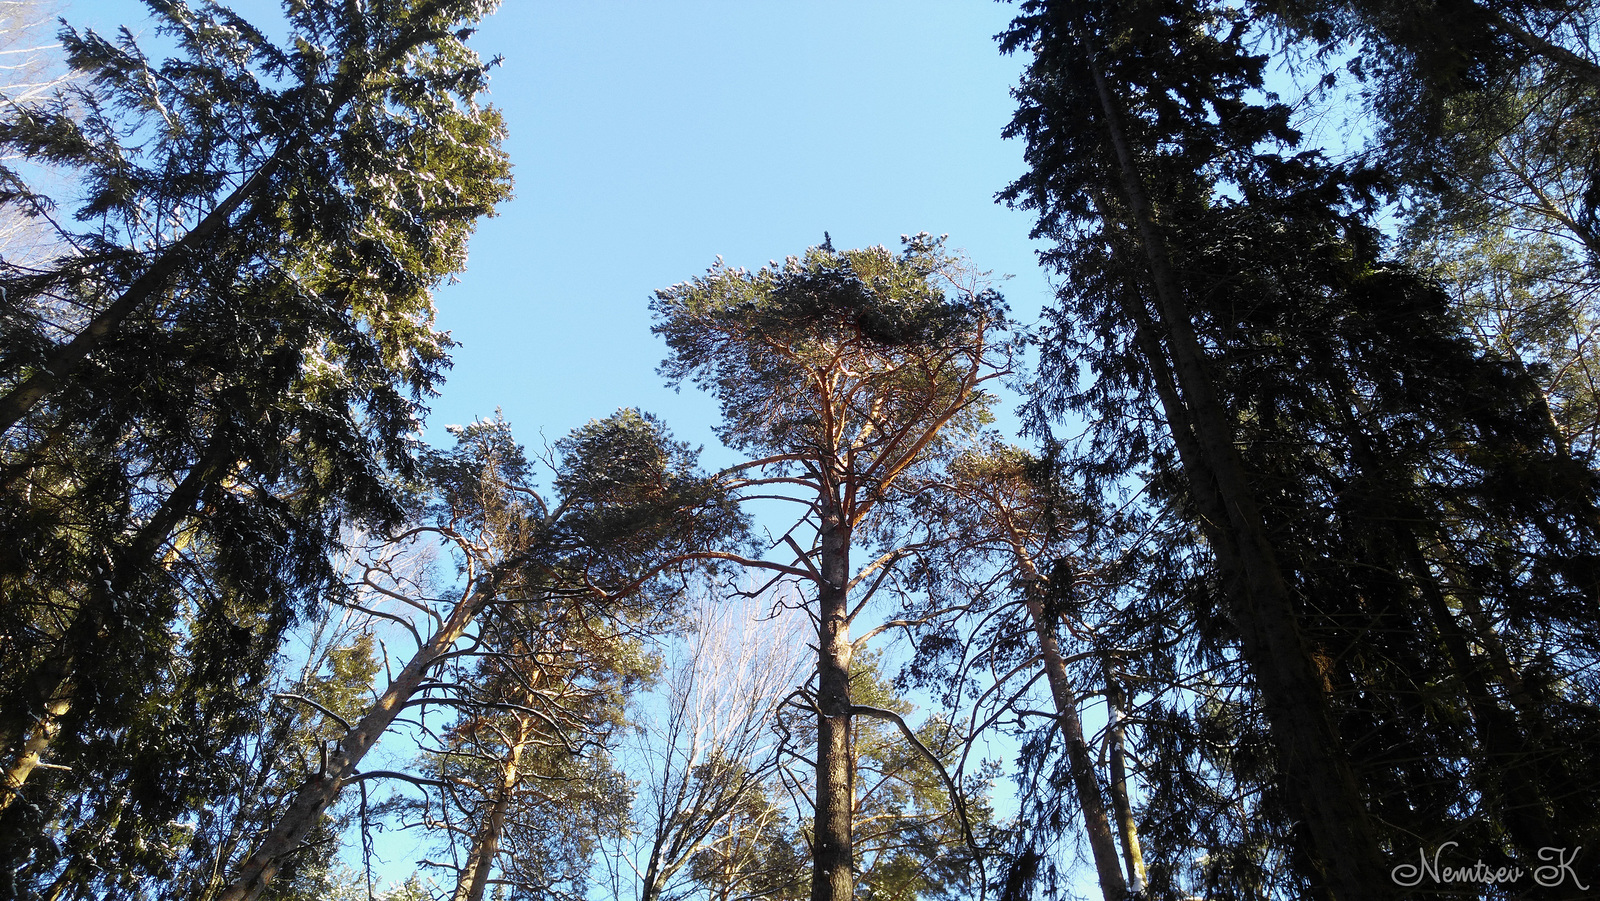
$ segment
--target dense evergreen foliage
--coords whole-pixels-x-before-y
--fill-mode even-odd
[[[226,787],[228,748],[250,728],[284,628],[340,589],[330,564],[344,522],[394,523],[401,515],[393,484],[413,474],[411,435],[447,359],[448,338],[432,329],[431,289],[464,265],[467,235],[509,190],[498,115],[478,102],[487,67],[460,40],[493,5],[474,2],[295,6],[288,43],[279,47],[223,7],[154,1],[147,6],[174,55],[156,63],[126,31],[111,37],[65,28],[60,37],[77,78],[51,97],[8,107],[0,135],[9,156],[62,169],[83,201],[71,210],[29,187],[27,166],[5,169],[7,206],[52,225],[55,255],[0,266],[6,348],[1,364],[4,476],[0,699],[5,778],[0,819],[5,875],[48,885],[58,872],[121,882],[164,872],[174,822]]]
[[[1223,799],[1253,783],[1256,822],[1205,842],[1226,875],[1201,875],[1191,890],[1252,894],[1277,889],[1345,897],[1394,897],[1399,890],[1385,861],[1454,841],[1504,865],[1538,866],[1540,850],[1592,842],[1594,801],[1577,779],[1594,754],[1593,699],[1582,676],[1592,667],[1597,548],[1594,472],[1577,460],[1524,361],[1474,343],[1462,312],[1427,273],[1385,254],[1371,215],[1386,190],[1428,191],[1429,184],[1405,182],[1422,150],[1395,150],[1339,165],[1300,145],[1289,108],[1264,90],[1266,58],[1251,53],[1251,22],[1242,12],[1201,3],[1024,3],[1006,45],[1033,54],[1012,133],[1026,140],[1031,168],[1004,196],[1039,213],[1037,233],[1055,242],[1049,260],[1066,278],[1037,381],[1036,423],[1069,409],[1092,416],[1097,432],[1079,466],[1090,486],[1144,472],[1150,499],[1193,518],[1205,542],[1190,549],[1204,581],[1182,593],[1201,627],[1192,653],[1233,669],[1237,689],[1182,727],[1202,732],[1214,720],[1233,744],[1276,751],[1218,758],[1196,745],[1186,766],[1212,770]],[[1173,853],[1206,836],[1204,793],[1189,779],[1162,819],[1191,811]],[[1429,33],[1427,48],[1380,42],[1389,64],[1425,66],[1444,35]],[[1410,101],[1416,91],[1386,80],[1373,101],[1383,112]],[[1482,56],[1483,72],[1512,70],[1527,60]],[[1402,29],[1409,14],[1373,14],[1374,27]],[[1388,135],[1423,138],[1391,116]],[[1464,41],[1450,52],[1489,52]]]
[[[925,233],[892,250],[816,247],[753,272],[722,264],[654,295],[665,379],[715,396],[720,440],[743,461],[713,473],[654,416],[629,408],[583,425],[531,461],[500,416],[453,428],[451,447],[424,448],[417,437],[453,344],[434,324],[434,290],[462,270],[474,225],[510,196],[502,120],[481,98],[490,68],[465,44],[492,0],[286,0],[281,43],[216,2],[145,0],[164,60],[128,32],[60,31],[69,77],[0,92],[0,898],[312,899],[374,896],[371,875],[348,868],[383,828],[415,831],[427,851],[393,898],[883,899],[1032,898],[1179,899],[1585,898],[1600,890],[1600,310],[1600,58],[1592,3],[1264,0],[1021,0],[999,46],[1024,64],[1010,127],[1027,167],[997,198],[1030,214],[1058,295],[1028,335],[983,274]],[[1027,449],[994,429],[995,385],[1023,390]],[[1355,124],[1337,147],[1316,145],[1305,123],[1334,109]],[[903,661],[881,652],[887,635],[907,638]],[[985,759],[1002,734],[1016,761]],[[20,8],[0,2],[0,40]]]

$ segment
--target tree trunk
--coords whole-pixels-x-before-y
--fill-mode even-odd
[[[69,341],[57,347],[43,366],[0,399],[0,435],[14,426],[38,403],[55,392],[79,367],[87,356],[115,332],[127,318],[167,284],[187,259],[203,250],[205,244],[227,226],[229,217],[248,199],[267,184],[296,144],[290,142],[283,145],[247,179],[178,241],[167,248],[122,294]]]
[[[1107,816],[1103,791],[1096,776],[1093,757],[1085,738],[1076,699],[1055,632],[1054,623],[1047,618],[1037,592],[1030,583],[1027,606],[1040,641],[1047,679],[1062,732],[1067,744],[1069,766],[1102,891],[1105,901],[1121,901],[1126,897],[1128,889],[1120,870],[1116,848]]]
[[[1048,580],[1040,572],[1015,529],[1009,529],[1008,539],[1026,580],[1026,606],[1039,641],[1046,676],[1062,733],[1067,745],[1069,767],[1102,892],[1105,901],[1123,901],[1129,889],[1121,876],[1116,848],[1107,815],[1103,793],[1095,772],[1094,762],[1085,738],[1074,691],[1059,644],[1054,621],[1047,617],[1038,588]]]
[[[1120,684],[1108,668],[1106,680],[1108,708],[1108,738],[1111,773],[1111,794],[1124,850],[1130,890],[1133,895],[1142,897],[1147,883],[1147,875],[1128,792],[1123,727],[1125,696]]]
[[[501,576],[512,568],[510,561],[486,577],[459,602],[442,628],[424,644],[396,677],[367,714],[341,740],[338,751],[329,758],[326,770],[309,777],[291,801],[282,816],[240,868],[233,882],[221,894],[217,901],[244,901],[258,897],[281,868],[285,859],[294,853],[355,774],[357,766],[402,711],[427,674],[464,633],[483,604],[497,592]]]
[[[854,764],[849,680],[853,648],[849,636],[847,585],[849,581],[849,530],[837,500],[829,491],[822,501],[820,540],[821,551],[818,608],[818,737],[814,833],[814,865],[811,901],[850,901],[853,897],[853,852]]]
[[[22,789],[31,774],[41,763],[41,756],[60,728],[60,720],[71,707],[71,685],[61,684],[60,693],[46,702],[43,713],[28,734],[14,760],[0,779],[0,813],[4,813],[16,799],[21,797]]]
[[[516,737],[502,763],[502,769],[496,793],[489,812],[474,837],[466,867],[460,875],[452,901],[483,901],[503,833],[506,816],[511,806],[521,774],[519,768],[521,757],[534,738],[533,718],[527,715],[518,715]]]
[[[1219,567],[1231,571],[1230,614],[1241,634],[1243,655],[1256,678],[1279,754],[1285,789],[1305,821],[1311,841],[1308,855],[1321,883],[1339,900],[1394,898],[1397,892],[1331,716],[1327,687],[1313,659],[1234,440],[1231,420],[1216,398],[1205,355],[1197,339],[1163,238],[1143,188],[1142,176],[1120,125],[1120,109],[1087,42],[1082,45],[1105,116],[1105,125],[1119,177],[1149,269],[1162,328],[1159,336],[1169,350],[1179,398],[1162,397],[1170,428],[1193,435],[1191,453],[1179,453],[1189,482],[1214,484],[1218,509],[1201,506],[1201,515],[1233,539],[1216,549]],[[1074,29],[1082,42],[1084,30]]]

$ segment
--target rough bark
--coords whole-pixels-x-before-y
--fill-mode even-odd
[[[1008,541],[1027,582],[1025,603],[1040,644],[1041,656],[1061,732],[1067,745],[1068,763],[1101,889],[1105,901],[1120,901],[1127,896],[1128,887],[1120,871],[1117,852],[1107,814],[1103,792],[1095,773],[1094,761],[1086,740],[1077,707],[1077,698],[1061,652],[1054,621],[1047,616],[1039,589],[1048,579],[1039,571],[1020,534],[1008,524]]]
[[[820,541],[821,552],[818,597],[818,672],[817,717],[818,739],[814,832],[814,864],[811,901],[852,901],[854,888],[852,819],[854,804],[854,757],[849,679],[853,648],[849,635],[848,600],[850,534],[834,490],[830,488],[823,499]]]

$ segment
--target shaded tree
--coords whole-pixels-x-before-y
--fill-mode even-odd
[[[1456,836],[1531,863],[1534,850],[1587,835],[1586,816],[1561,800],[1563,743],[1536,737],[1551,706],[1521,727],[1484,677],[1494,654],[1478,655],[1464,629],[1472,597],[1501,597],[1558,631],[1593,589],[1593,478],[1562,458],[1524,378],[1501,361],[1474,353],[1443,295],[1418,273],[1380,258],[1378,238],[1362,217],[1372,178],[1296,150],[1289,109],[1261,93],[1263,59],[1248,52],[1249,20],[1203,3],[1026,3],[1006,45],[1034,52],[1011,133],[1027,138],[1031,171],[1004,195],[1040,213],[1038,232],[1057,242],[1046,258],[1070,278],[1046,350],[1038,410],[1094,412],[1101,424],[1079,471],[1101,485],[1142,468],[1152,498],[1176,506],[1199,525],[1216,580],[1188,596],[1210,624],[1203,637],[1223,663],[1236,653],[1250,679],[1237,722],[1249,729],[1253,710],[1265,715],[1275,758],[1234,767],[1266,788],[1260,810],[1293,824],[1294,863],[1310,889],[1338,898],[1394,895],[1382,847]],[[1477,572],[1518,573],[1475,588],[1440,583],[1448,556],[1509,555]],[[1563,652],[1587,660],[1587,643],[1571,632]],[[1420,689],[1443,677],[1450,701]],[[1489,535],[1519,535],[1511,547]]]
[[[966,614],[973,626],[963,634],[943,636],[943,641],[925,642],[914,671],[924,680],[944,684],[951,701],[958,701],[975,669],[992,674],[973,700],[972,717],[990,725],[1008,716],[1019,720],[1033,712],[1026,698],[1042,675],[1054,714],[1048,731],[1065,750],[1065,766],[1083,835],[1087,840],[1103,896],[1110,901],[1127,897],[1130,882],[1140,887],[1145,879],[1137,867],[1124,879],[1112,824],[1118,823],[1131,859],[1137,845],[1130,813],[1119,808],[1114,818],[1107,797],[1119,797],[1099,772],[1079,708],[1093,691],[1082,683],[1082,661],[1108,649],[1091,647],[1072,655],[1063,641],[1063,624],[1071,632],[1068,642],[1089,645],[1091,606],[1108,620],[1118,615],[1103,598],[1093,605],[1086,597],[1094,581],[1107,596],[1116,593],[1111,563],[1086,559],[1090,553],[1108,554],[1112,541],[1091,550],[1090,532],[1107,529],[1105,520],[1060,483],[1056,466],[992,439],[966,451],[951,464],[947,497],[938,515],[964,521],[965,542],[941,548],[940,566],[949,573],[950,589],[971,598]],[[1023,825],[1024,857],[1052,840]],[[1027,742],[1032,758],[1046,757],[1038,735]],[[1035,812],[1023,815],[1024,823],[1042,818]],[[1041,808],[1057,802],[1053,797],[1037,803]]]
[[[501,608],[483,622],[483,651],[472,668],[451,679],[457,687],[449,702],[460,714],[443,736],[443,746],[430,751],[427,772],[438,797],[423,813],[423,824],[438,831],[449,853],[424,863],[454,874],[456,901],[481,901],[490,885],[506,886],[521,896],[582,898],[593,856],[608,824],[618,821],[627,807],[626,779],[611,763],[612,733],[620,726],[626,700],[652,668],[634,640],[579,610],[562,610],[548,603]]]
[[[9,257],[0,269],[1,417],[0,526],[11,539],[0,557],[0,745],[5,773],[0,822],[9,874],[22,857],[55,854],[55,839],[94,821],[123,823],[127,871],[141,868],[138,820],[156,831],[216,791],[218,748],[254,728],[248,720],[284,629],[302,612],[316,610],[340,583],[330,563],[343,522],[391,523],[401,514],[393,483],[412,473],[412,432],[446,361],[447,338],[432,327],[431,291],[464,264],[467,236],[509,189],[498,115],[478,103],[487,67],[462,43],[485,2],[293,6],[284,48],[222,6],[148,5],[175,56],[157,64],[125,30],[111,39],[66,28],[60,38],[80,78],[48,99],[6,108],[0,141],[7,156],[61,169],[85,198],[69,218],[16,162],[4,166],[5,205],[47,226],[64,252],[40,263]]]

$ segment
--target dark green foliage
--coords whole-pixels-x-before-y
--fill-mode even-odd
[[[464,427],[451,427],[457,443],[449,451],[427,450],[422,456],[423,485],[418,515],[433,522],[445,536],[475,536],[475,550],[461,558],[462,572],[473,579],[501,567],[535,597],[546,592],[579,599],[605,616],[640,614],[649,617],[651,608],[676,596],[685,573],[697,567],[716,566],[696,556],[699,551],[742,548],[748,541],[748,516],[739,509],[725,483],[698,469],[698,450],[675,440],[657,416],[634,409],[623,409],[604,419],[592,420],[556,443],[551,500],[537,488],[532,467],[503,419],[481,420]]]
[[[57,770],[38,770],[0,819],[8,863],[47,885],[56,860],[74,859],[75,832],[116,820],[129,835],[170,821],[215,791],[225,745],[243,736],[283,628],[335,585],[328,563],[343,521],[393,522],[401,515],[391,482],[412,472],[411,434],[445,365],[448,338],[432,329],[431,290],[462,266],[472,225],[508,193],[498,114],[477,104],[486,68],[461,41],[492,3],[292,4],[288,45],[278,48],[224,7],[148,3],[174,57],[152,62],[126,30],[111,38],[65,29],[61,41],[84,76],[51,102],[7,109],[0,140],[12,153],[65,168],[84,194],[80,207],[52,212],[60,255],[44,262],[0,264],[5,344],[0,373],[7,426],[0,449],[0,531],[8,536],[0,570],[0,735],[9,772],[25,739],[58,733],[44,752]],[[159,873],[165,844],[117,839],[94,866]],[[26,168],[5,169],[6,203],[37,217],[56,204],[25,186]],[[166,704],[201,705],[181,718]]]
[[[655,416],[623,409],[607,419],[591,421],[557,443],[553,474],[557,499],[547,503],[534,482],[531,466],[499,417],[456,429],[453,449],[426,453],[423,468],[432,485],[427,510],[454,545],[467,578],[509,567],[512,571],[478,619],[473,655],[455,657],[428,691],[444,690],[457,717],[432,748],[428,769],[444,785],[423,807],[424,821],[443,828],[454,878],[463,885],[485,878],[485,865],[527,895],[581,896],[598,841],[624,819],[632,791],[607,756],[628,699],[655,670],[635,635],[665,628],[678,614],[683,573],[694,552],[741,543],[748,521],[717,481],[697,471],[697,452],[674,440]],[[497,833],[489,825],[497,816],[504,829]]]
[[[1600,74],[1587,43],[1595,19],[1592,4],[1562,0],[1411,2],[1364,0],[1326,3],[1297,0],[1269,0],[1258,5],[1288,35],[1313,45],[1296,49],[1333,56],[1353,52],[1346,67],[1362,85],[1362,95],[1378,122],[1373,144],[1366,152],[1386,170],[1388,189],[1425,202],[1439,194],[1452,206],[1482,207],[1481,190],[1509,160],[1496,160],[1494,149],[1502,139],[1519,130],[1541,135],[1547,152],[1562,146],[1569,174],[1592,186],[1596,87],[1600,89]],[[1324,77],[1329,85],[1345,74],[1331,70]],[[1554,180],[1540,174],[1541,189],[1552,189]],[[1584,240],[1593,247],[1595,233],[1585,228]]]
[[[583,565],[614,578],[655,564],[673,552],[724,544],[737,547],[750,522],[722,481],[697,471],[698,450],[672,439],[658,418],[636,410],[622,410],[605,420],[591,421],[556,444],[563,460],[556,474],[555,487],[562,495],[561,536],[583,557]]]
[[[1190,427],[1154,397],[1167,354],[1148,332],[1155,286],[1147,266],[1151,242],[1125,199],[1127,168],[1112,145],[1106,107],[1093,85],[1080,35],[1093,34],[1105,78],[1114,85],[1125,137],[1213,382],[1331,705],[1336,730],[1387,849],[1398,857],[1448,841],[1527,863],[1541,846],[1577,845],[1595,834],[1594,800],[1572,786],[1569,767],[1589,758],[1599,734],[1554,736],[1552,716],[1576,724],[1571,705],[1593,706],[1580,674],[1593,666],[1597,548],[1594,475],[1564,455],[1535,385],[1518,367],[1474,347],[1448,297],[1419,273],[1385,258],[1364,214],[1371,177],[1298,150],[1285,108],[1259,94],[1263,59],[1247,50],[1248,20],[1218,6],[1154,1],[1128,4],[1026,3],[1006,45],[1034,53],[1010,134],[1026,139],[1031,170],[1002,196],[1040,214],[1036,233],[1056,243],[1046,256],[1068,285],[1046,331],[1035,404],[1037,426],[1070,409],[1096,423],[1078,471],[1094,489],[1138,473],[1152,502],[1196,518],[1196,468],[1179,458],[1171,434]],[[1257,884],[1262,892],[1298,892],[1278,863],[1314,885],[1318,878],[1265,737],[1251,683],[1261,663],[1240,668],[1226,572],[1212,575],[1203,546],[1191,546],[1185,568],[1163,578],[1189,612],[1174,608],[1161,632],[1183,635],[1189,616],[1198,661],[1232,671],[1209,706],[1169,705],[1164,736],[1143,732],[1163,787],[1146,810],[1163,883],[1202,893]],[[1515,687],[1559,659],[1541,701]],[[1197,843],[1215,864],[1207,871],[1184,862]]]
[[[661,371],[673,384],[687,380],[719,396],[725,420],[718,434],[728,446],[758,454],[800,452],[816,440],[821,421],[814,407],[812,369],[838,364],[834,357],[842,352],[862,385],[861,393],[883,400],[878,415],[886,421],[914,421],[924,413],[915,408],[939,401],[939,381],[955,382],[971,360],[958,354],[933,365],[906,365],[925,356],[927,348],[972,346],[1006,325],[1002,298],[990,288],[965,296],[937,288],[938,278],[952,273],[942,242],[923,234],[906,239],[905,251],[897,257],[881,247],[841,252],[824,246],[753,273],[719,264],[699,279],[657,291],[655,332],[664,338],[671,352]],[[832,426],[841,437],[869,426],[863,409],[849,409],[846,421]],[[956,425],[970,427],[976,421],[963,413]],[[838,448],[818,448],[815,453],[834,453]]]
[[[779,793],[759,784],[744,790],[731,813],[709,837],[712,844],[695,854],[689,862],[688,879],[706,888],[711,898],[748,898],[775,901],[798,901],[809,896],[807,855],[788,815],[774,799]],[[729,762],[713,760],[701,765],[694,774],[695,784],[736,784],[746,775],[729,770]]]

